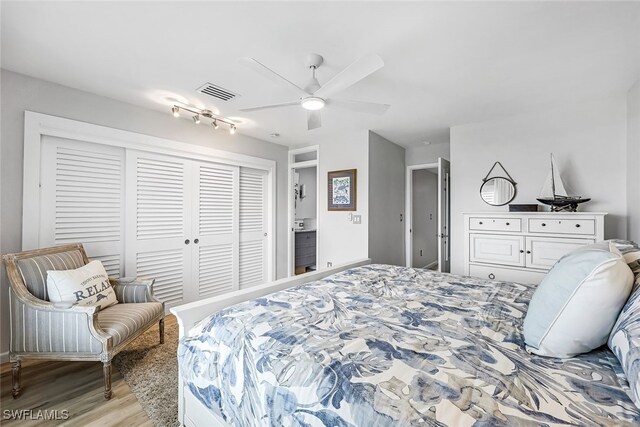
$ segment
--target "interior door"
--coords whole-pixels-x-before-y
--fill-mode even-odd
[[[212,163],[199,162],[195,164],[194,185],[196,197],[195,204],[195,214],[193,218],[193,257],[194,283],[198,293],[191,298],[202,298],[229,292],[238,289],[238,282],[239,220],[243,214],[239,209],[239,167]]]
[[[126,154],[126,173],[127,178],[126,193],[127,229],[126,250],[127,255],[126,276],[155,278],[154,294],[169,307],[179,304],[192,295],[191,262],[191,219],[192,215],[191,200],[192,187],[191,180],[191,161],[177,157],[158,155],[150,153],[128,150]]]
[[[266,172],[247,168],[240,168],[239,198],[240,211],[239,220],[240,237],[239,250],[239,288],[243,289],[267,282],[267,202],[266,197],[267,191]]]
[[[46,136],[42,140],[41,162],[39,247],[45,247],[73,243],[82,243],[89,258],[101,260],[108,274],[113,277],[120,277],[124,268],[124,176],[125,152],[123,148],[95,144],[82,141]]]
[[[450,272],[450,161],[439,157],[438,162],[438,204],[439,208],[438,223],[438,268],[440,272]]]

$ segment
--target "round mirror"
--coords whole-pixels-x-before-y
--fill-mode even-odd
[[[512,201],[515,197],[516,192],[514,182],[508,179],[501,177],[493,177],[486,180],[482,185],[480,189],[480,194],[483,201],[492,206],[500,206],[505,205]]]

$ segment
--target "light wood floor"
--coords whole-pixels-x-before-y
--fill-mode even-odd
[[[98,362],[74,362],[34,361],[24,360],[22,370],[22,392],[18,400],[11,397],[11,365],[7,363],[0,365],[1,398],[0,425],[5,426],[76,426],[80,427],[137,426],[152,426],[151,422],[117,369],[113,366],[112,383],[113,396],[108,401],[103,398],[103,390],[102,364]],[[32,410],[33,415],[39,410],[68,410],[69,418],[65,421],[25,420],[4,420],[5,410]],[[165,322],[166,326],[176,322],[175,316],[167,316]]]

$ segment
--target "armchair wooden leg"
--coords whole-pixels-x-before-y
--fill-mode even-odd
[[[159,321],[159,334],[160,344],[164,344],[164,319],[163,319]]]
[[[21,360],[16,360],[12,362],[12,395],[14,399],[18,398],[21,391]]]
[[[104,389],[104,396],[106,400],[110,399],[112,395],[111,384],[111,374],[112,372],[111,363],[110,361],[108,362],[103,362]]]

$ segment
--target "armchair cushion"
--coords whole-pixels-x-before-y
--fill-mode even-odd
[[[46,284],[47,282],[47,270],[60,270],[77,269],[85,264],[82,253],[78,249],[69,251],[32,257],[16,260],[17,268],[28,291],[35,297],[42,300],[49,301]]]
[[[163,313],[164,309],[162,303],[156,302],[149,302],[147,303],[123,303],[112,306],[98,312],[97,319],[99,327],[113,338],[113,346],[115,347],[128,338],[147,325]]]
[[[99,260],[95,260],[79,268],[70,270],[47,271],[47,290],[49,295],[50,301],[55,303],[64,302],[70,302],[82,305],[86,305],[97,306],[103,309],[118,303],[115,292],[112,288],[107,274],[102,264]]]

